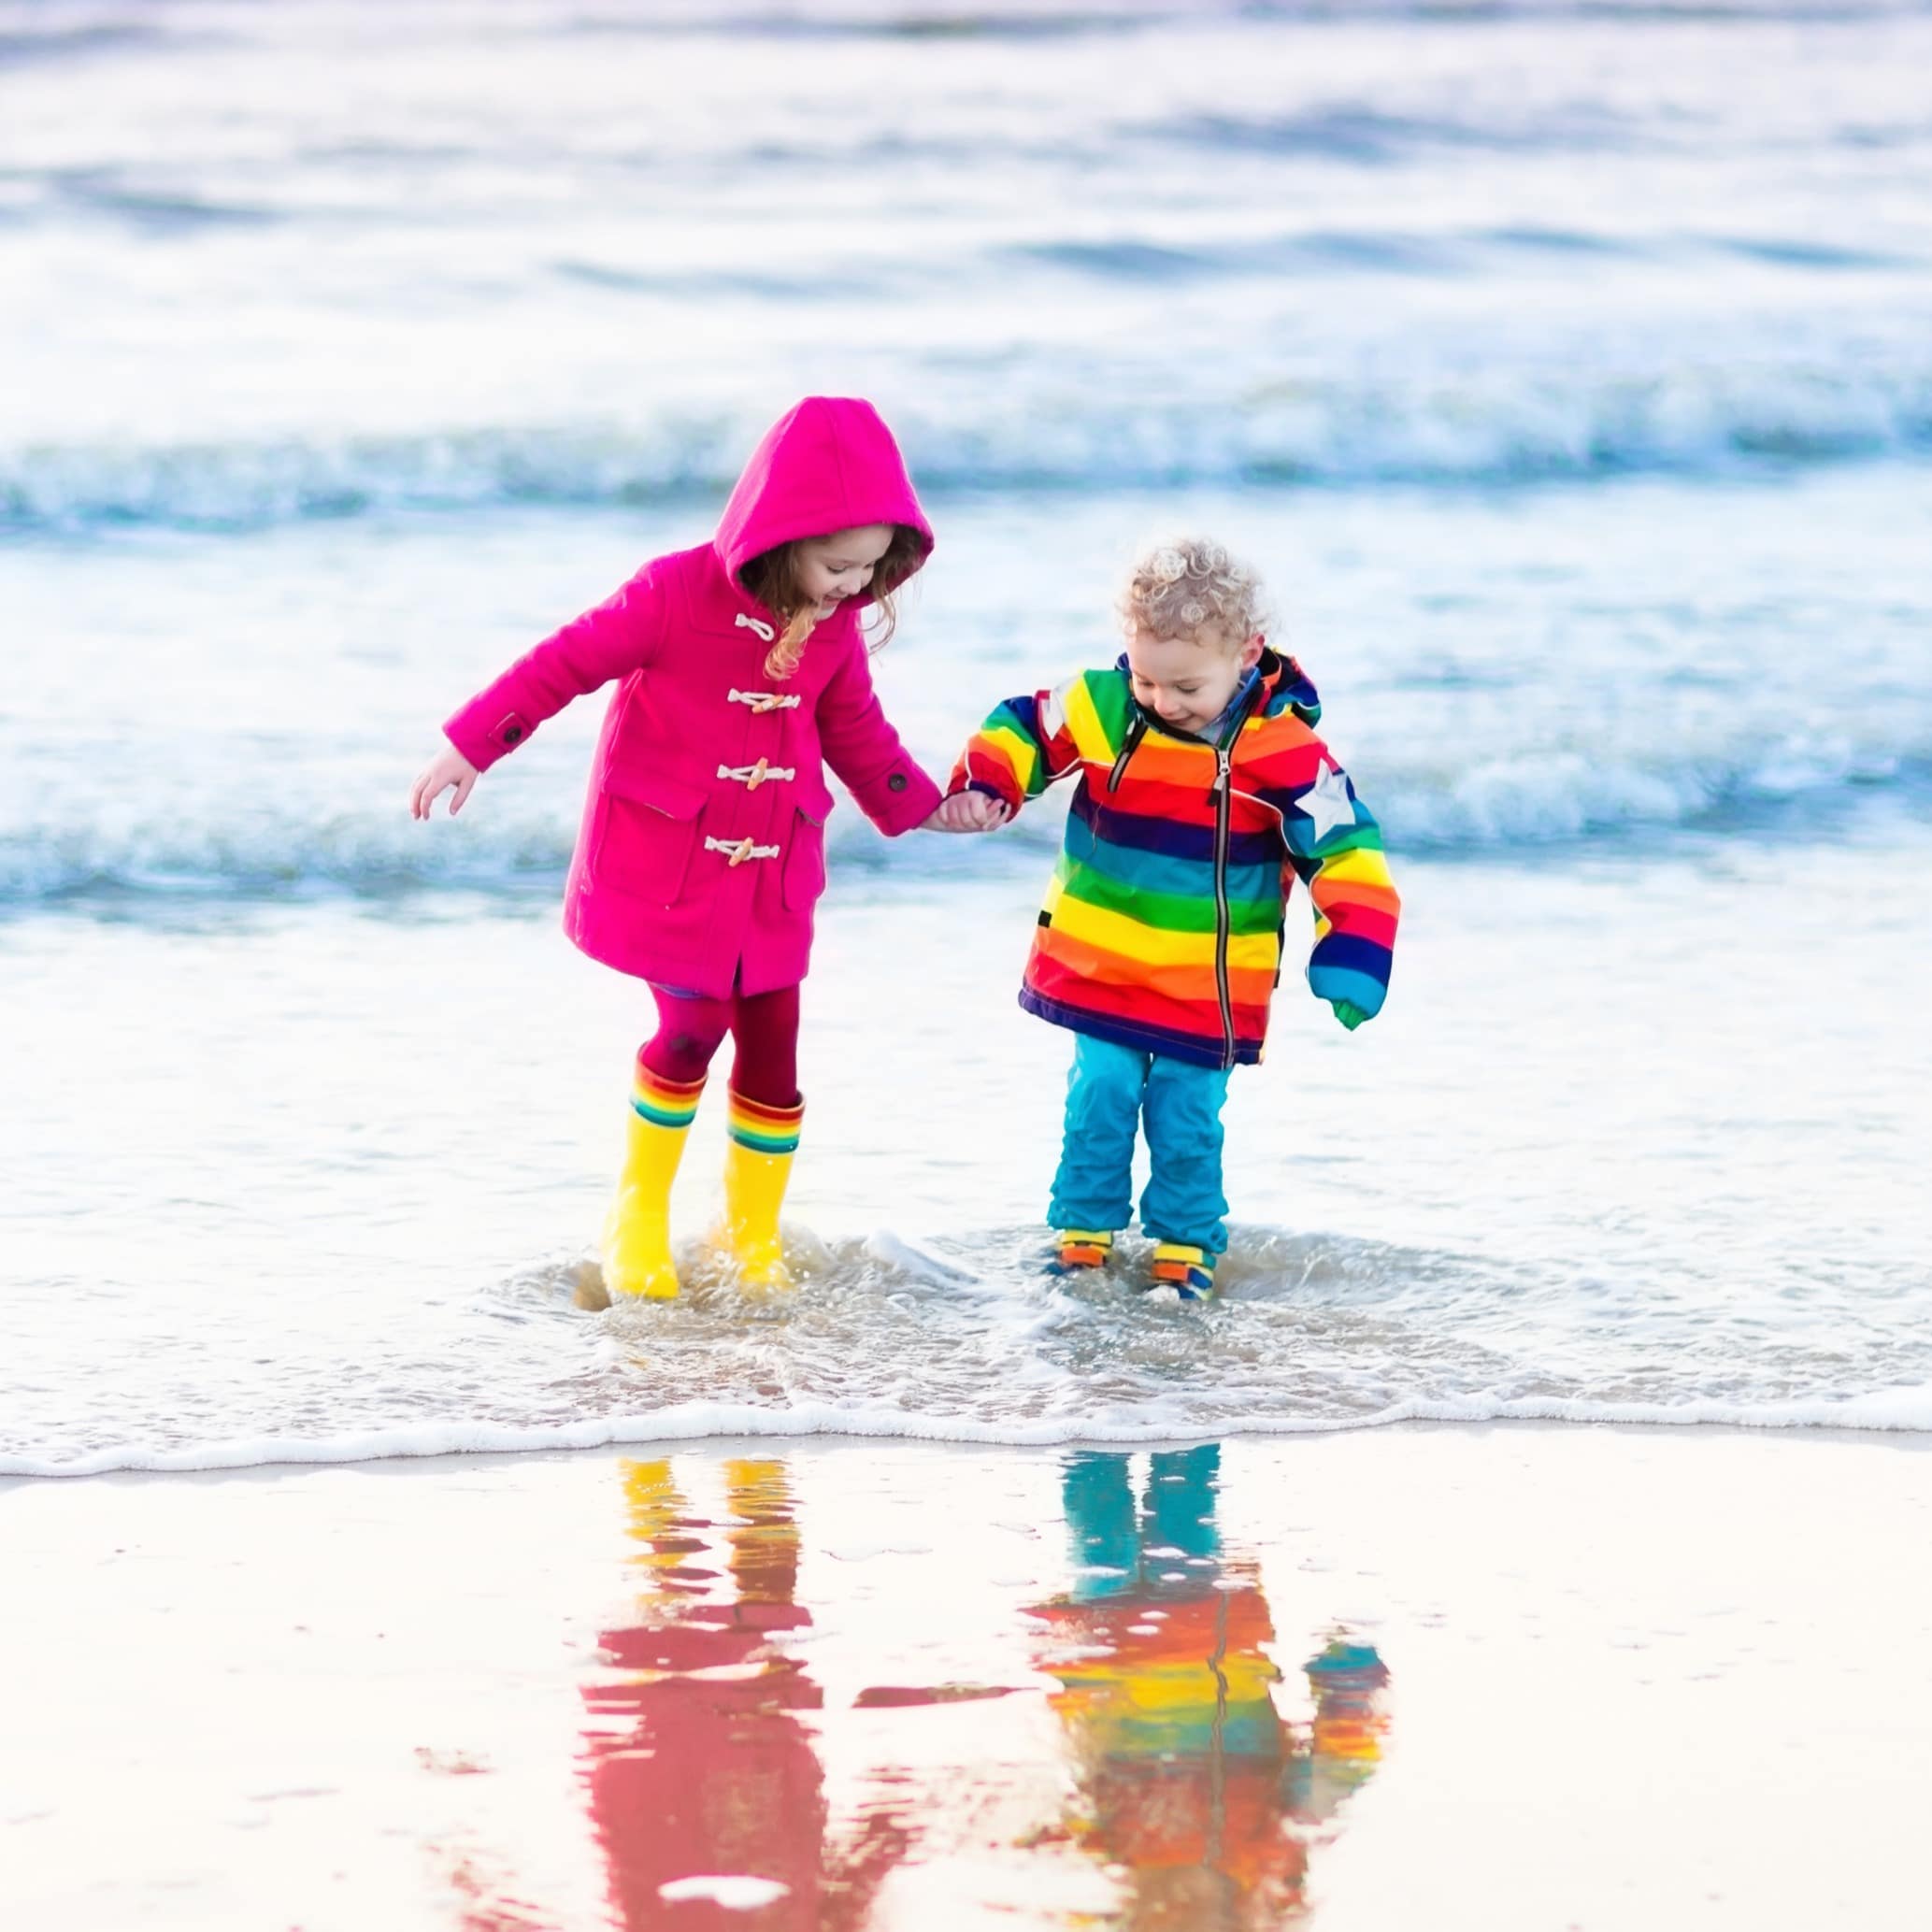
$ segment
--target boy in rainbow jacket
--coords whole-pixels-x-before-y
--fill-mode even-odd
[[[1187,1299],[1209,1298],[1226,1238],[1221,1114],[1232,1066],[1260,1061],[1281,957],[1285,903],[1298,877],[1308,887],[1317,923],[1308,980],[1351,1031],[1381,1008],[1399,909],[1377,823],[1316,731],[1320,700],[1295,661],[1267,649],[1257,578],[1216,543],[1194,537],[1152,548],[1135,566],[1119,604],[1128,648],[1116,665],[1000,705],[970,740],[952,778],[952,791],[985,794],[984,821],[996,823],[1065,775],[1079,772],[1061,855],[1040,915],[1020,999],[1023,1008],[1077,1034],[1061,1160],[1049,1209],[1064,1270],[1103,1267],[1131,1216],[1131,1166],[1137,1131],[1144,1124],[1152,1166],[1139,1218],[1156,1244],[1152,1275]]]

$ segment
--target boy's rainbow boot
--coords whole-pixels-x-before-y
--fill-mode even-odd
[[[783,1255],[779,1219],[800,1135],[803,1102],[780,1109],[753,1101],[733,1090],[730,1095],[729,1135],[724,1177],[724,1218],[718,1241],[733,1260],[745,1286],[760,1290],[788,1290],[795,1284]]]
[[[601,1260],[605,1286],[609,1295],[666,1299],[677,1297],[680,1286],[670,1246],[669,1202],[671,1188],[705,1081],[683,1083],[668,1080],[651,1071],[640,1060],[635,1064],[623,1167],[603,1229]]]
[[[1209,1300],[1214,1295],[1215,1258],[1202,1248],[1186,1243],[1161,1242],[1156,1245],[1151,1271],[1154,1285],[1174,1285],[1181,1300]]]
[[[1057,1256],[1052,1266],[1055,1272],[1071,1272],[1103,1267],[1112,1255],[1113,1232],[1067,1229],[1057,1232]]]

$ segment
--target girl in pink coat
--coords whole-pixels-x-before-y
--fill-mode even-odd
[[[444,725],[450,747],[415,781],[410,809],[423,819],[447,788],[458,811],[480,774],[578,695],[619,680],[600,735],[565,901],[565,932],[591,957],[651,983],[661,1023],[635,1061],[625,1164],[602,1237],[604,1279],[610,1293],[668,1299],[680,1287],[669,1241],[668,1194],[713,1056],[727,1030],[734,1036],[723,1238],[750,1286],[789,1286],[777,1220],[804,1113],[795,1070],[800,983],[808,968],[815,904],[825,885],[824,823],[834,805],[823,768],[828,764],[881,832],[977,829],[980,818],[940,790],[907,752],[875,697],[858,609],[875,605],[890,636],[894,594],[925,561],[934,540],[890,431],[864,400],[809,397],[768,431],[732,494],[712,543],[653,560],[608,599],[533,649]]]

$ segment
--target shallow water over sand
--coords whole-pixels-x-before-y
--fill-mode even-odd
[[[1892,1442],[1667,1431],[1402,1430],[1310,1440],[1046,1454],[904,1444],[677,1444],[643,1453],[17,1486],[0,1493],[9,1548],[24,1561],[3,1618],[9,1646],[36,1662],[0,1751],[6,1896],[45,1932],[142,1924],[560,1932],[568,1927],[1135,1928],[1183,1932],[1311,1924],[1328,1932],[1704,1925],[1715,1932],[1917,1923],[1912,1808],[1932,1767],[1925,1673],[1902,1667],[1930,1638],[1911,1529],[1929,1502],[1925,1454]],[[123,1643],[138,1618],[142,1664],[108,1696],[75,1694]]]

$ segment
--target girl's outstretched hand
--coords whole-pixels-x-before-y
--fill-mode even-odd
[[[947,796],[923,823],[922,828],[951,833],[969,833],[992,830],[1004,823],[1010,814],[1010,809],[1002,801],[981,792],[967,790]]]
[[[419,820],[427,820],[438,796],[446,790],[453,787],[454,793],[449,809],[451,816],[460,810],[477,782],[479,772],[462,753],[451,747],[444,751],[417,777],[411,791],[409,803],[412,818]]]

